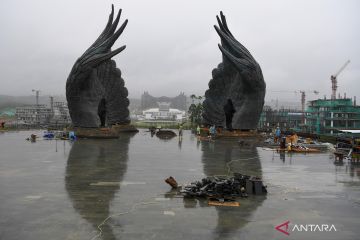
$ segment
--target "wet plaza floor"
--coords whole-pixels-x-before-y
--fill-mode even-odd
[[[200,142],[186,130],[181,142],[177,137],[166,141],[153,137],[147,132],[142,130],[137,135],[125,135],[115,140],[80,140],[73,142],[57,140],[38,140],[35,144],[24,140],[33,132],[14,132],[0,133],[0,240],[25,239],[30,240],[57,239],[253,239],[360,239],[360,167],[346,162],[342,165],[335,165],[331,152],[315,154],[280,154],[265,148],[243,148],[238,143],[228,141]],[[246,199],[240,199],[240,207],[218,207],[208,206],[206,201],[179,198],[163,180],[171,175],[181,184],[199,180],[205,176],[226,175],[229,171],[261,176],[268,187],[268,194],[264,196],[251,196]],[[335,226],[329,231],[318,229],[300,231],[293,226],[310,224]],[[275,230],[275,226],[288,221],[288,225],[281,228],[290,235]]]

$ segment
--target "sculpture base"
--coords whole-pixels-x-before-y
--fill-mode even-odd
[[[215,139],[228,140],[235,140],[244,145],[258,145],[262,144],[264,140],[264,136],[259,133],[255,130],[244,131],[240,130],[236,130],[230,131],[224,130],[222,131],[217,133]]]
[[[82,138],[101,139],[115,139],[120,137],[118,136],[124,133],[134,133],[139,131],[133,126],[131,125],[115,125],[111,127],[97,128],[82,128],[76,127],[70,130],[74,131],[77,138]]]
[[[123,125],[117,124],[118,125],[114,125],[110,128],[113,130],[117,132],[118,133],[124,133],[129,132],[133,133],[138,132],[140,131],[135,127],[133,125],[127,124]]]
[[[216,135],[218,137],[236,137],[234,138],[243,137],[252,137],[261,135],[256,131],[258,130],[234,130],[230,131],[226,130],[220,130],[222,131],[218,131]]]

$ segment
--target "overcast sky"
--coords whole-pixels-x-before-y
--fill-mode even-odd
[[[76,60],[95,40],[104,28],[113,2],[116,9],[123,8],[122,20],[129,19],[127,27],[113,47],[128,46],[125,50],[114,58],[122,72],[130,97],[140,97],[144,90],[155,96],[176,96],[181,90],[188,95],[195,93],[203,95],[211,78],[211,72],[221,60],[221,54],[217,46],[219,39],[213,27],[216,22],[216,16],[221,9],[226,15],[230,29],[237,39],[247,47],[261,66],[267,86],[267,100],[274,99],[285,100],[298,99],[299,95],[292,92],[302,90],[320,90],[320,96],[309,93],[307,100],[326,95],[330,98],[331,90],[330,75],[335,73],[349,58],[351,62],[338,78],[339,86],[338,91],[343,95],[360,97],[360,1],[340,0],[307,1],[273,0],[256,1],[228,0],[221,1],[203,0],[146,0],[142,1],[132,0],[113,1],[102,0],[0,0],[0,7],[0,94],[11,95],[30,95],[32,89],[40,89],[43,94],[64,95],[66,80],[72,66]],[[272,92],[276,90],[283,90],[289,92]]]

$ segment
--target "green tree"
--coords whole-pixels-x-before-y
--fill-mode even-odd
[[[202,120],[202,114],[203,110],[202,101],[203,97],[201,96],[197,96],[193,94],[189,97],[192,99],[192,103],[189,108],[188,112],[189,114],[189,118],[193,126],[194,125],[200,125]],[[198,100],[196,104],[195,101],[195,100]]]

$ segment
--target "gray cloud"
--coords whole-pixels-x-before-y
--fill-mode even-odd
[[[60,1],[38,0],[2,0],[0,4],[0,27],[2,31],[0,41],[0,67],[1,73],[0,84],[0,94],[17,95],[29,95],[32,88],[41,89],[44,94],[64,94],[66,78],[74,62],[97,37],[106,23],[111,4],[123,9],[122,19],[129,18],[129,24],[115,46],[127,45],[127,49],[115,58],[124,78],[131,97],[139,97],[142,92],[146,90],[152,94],[173,96],[182,91],[188,94],[203,94],[211,77],[211,71],[221,60],[221,54],[217,47],[219,40],[212,26],[216,23],[215,17],[222,9],[226,15],[232,32],[253,54],[262,67],[268,91],[267,99],[296,99],[300,97],[292,93],[276,93],[271,90],[320,90],[321,97],[325,94],[329,97],[331,92],[330,75],[336,72],[348,58],[352,61],[339,78],[339,92],[348,96],[357,95],[360,88],[360,31],[360,17],[358,13],[360,5],[359,1],[310,1],[289,1],[285,0],[263,1],[212,1],[208,0],[186,1],[153,0],[149,1],[137,1],[131,0],[115,1],[64,0]],[[308,99],[316,97],[310,94]]]

